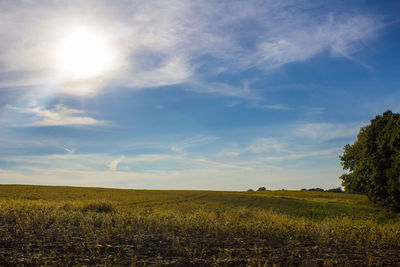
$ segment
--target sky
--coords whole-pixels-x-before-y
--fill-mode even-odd
[[[36,184],[151,189],[247,190],[264,186],[268,189],[334,188],[340,186],[339,176],[343,173],[339,157],[343,152],[344,145],[355,141],[359,129],[385,110],[400,112],[400,1],[289,1],[127,1],[68,1],[52,0],[34,1],[0,0],[0,184]]]

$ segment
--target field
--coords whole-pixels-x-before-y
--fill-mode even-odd
[[[42,265],[47,266],[89,266],[93,265],[138,266],[270,266],[302,265],[307,266],[359,266],[400,265],[400,217],[380,210],[367,201],[365,197],[357,195],[321,192],[288,191],[242,192],[129,190],[94,188],[0,185],[0,266]]]

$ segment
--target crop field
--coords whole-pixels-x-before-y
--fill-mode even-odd
[[[400,264],[400,220],[399,216],[382,211],[371,204],[364,196],[338,193],[297,191],[231,192],[205,191],[169,191],[37,186],[13,185],[0,185],[0,265],[5,266],[41,265],[46,266],[164,266],[275,266],[299,265],[308,266],[395,266]]]

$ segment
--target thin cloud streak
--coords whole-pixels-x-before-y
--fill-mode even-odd
[[[294,135],[300,137],[312,138],[312,139],[320,141],[325,141],[333,139],[355,137],[359,131],[361,127],[361,123],[350,123],[346,124],[340,123],[322,123],[306,123],[300,124],[294,128]]]
[[[331,148],[327,149],[319,150],[303,153],[292,153],[285,155],[281,156],[277,156],[265,157],[259,158],[260,161],[265,162],[275,162],[291,160],[297,160],[310,157],[336,157],[342,152],[342,148]]]
[[[255,154],[274,152],[283,153],[287,153],[292,152],[288,149],[288,145],[281,142],[273,138],[259,138],[252,142],[253,143],[243,150],[244,152],[257,153]]]
[[[31,122],[19,124],[12,124],[12,126],[77,126],[81,125],[88,126],[104,126],[110,123],[109,122],[94,119],[94,118],[86,116],[82,116],[84,113],[84,111],[75,109],[71,109],[60,104],[51,109],[47,109],[41,106],[35,106],[24,108],[15,107],[11,105],[7,104],[6,107],[19,113],[25,114],[29,116]]]
[[[171,150],[175,152],[182,153],[186,153],[186,150],[191,147],[206,143],[212,142],[217,140],[221,138],[220,137],[214,136],[205,136],[200,135],[190,138],[186,139],[181,142],[176,143],[171,146]]]

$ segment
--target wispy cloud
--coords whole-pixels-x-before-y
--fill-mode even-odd
[[[288,145],[281,142],[276,139],[272,138],[258,138],[250,145],[246,148],[244,150],[245,152],[258,153],[258,154],[263,153],[276,152],[283,153],[287,153],[291,151],[288,149]]]
[[[84,116],[84,111],[75,109],[71,109],[63,105],[59,104],[49,110],[41,106],[35,106],[23,108],[16,107],[8,104],[6,107],[17,112],[28,115],[30,118],[28,123],[18,124],[19,123],[13,125],[15,126],[76,126],[83,125],[88,126],[92,126],[105,125],[109,122],[94,119],[93,117]]]
[[[204,93],[213,94],[221,96],[227,96],[232,97],[243,98],[252,100],[256,100],[260,97],[256,97],[255,93],[250,90],[248,84],[244,84],[242,87],[234,86],[230,85],[226,83],[216,82],[210,82],[206,83],[192,80],[183,86],[187,90],[188,90],[200,93]]]
[[[116,171],[118,167],[119,163],[120,163],[126,158],[123,156],[120,157],[110,162],[108,165],[109,170],[114,171]]]
[[[185,188],[201,189],[242,190],[252,187],[264,185],[273,185],[273,189],[284,188],[294,189],[303,187],[309,184],[308,176],[320,176],[316,184],[321,186],[321,174],[319,170],[297,171],[295,175],[281,166],[273,163],[287,159],[281,158],[258,158],[248,161],[219,162],[205,158],[195,158],[170,155],[152,154],[116,158],[112,155],[100,154],[54,154],[39,156],[11,156],[0,158],[3,163],[13,163],[13,167],[5,169],[0,167],[0,182],[6,183],[42,184],[61,185],[98,186],[134,188],[168,188],[172,189]],[[290,158],[299,158],[332,154],[332,151],[321,152],[294,156]],[[337,178],[336,173],[332,174],[325,171],[323,176],[328,178],[324,183],[332,183],[331,178]],[[156,168],[158,164],[163,161],[168,163],[169,168]],[[146,162],[150,163],[147,168],[138,169],[138,166],[143,166]],[[122,159],[124,162],[124,169],[118,166]],[[242,179],[246,176],[250,179]]]
[[[304,123],[296,126],[293,133],[295,136],[312,138],[316,140],[324,141],[339,138],[347,138],[356,136],[361,126],[361,123],[347,123],[349,124],[341,123]]]
[[[214,141],[220,139],[219,137],[215,136],[204,136],[200,135],[198,136],[197,136],[186,139],[171,146],[171,150],[175,152],[179,152],[181,153],[186,152],[186,149],[190,148],[190,147]]]
[[[340,15],[328,14],[324,14],[325,18],[317,16],[307,16],[307,13],[303,13],[298,10],[288,11],[290,14],[283,10],[278,10],[278,14],[268,21],[272,27],[263,35],[262,40],[258,45],[258,49],[255,54],[250,57],[249,64],[254,66],[254,62],[268,69],[275,68],[288,63],[306,60],[319,53],[326,51],[330,52],[333,57],[348,57],[364,47],[358,42],[372,37],[378,25],[373,17],[360,15],[344,14]],[[284,15],[290,15],[285,19]]]
[[[272,156],[259,158],[260,161],[267,162],[274,162],[290,160],[297,160],[310,157],[336,157],[342,152],[342,148],[331,148],[327,149],[321,149],[313,151],[305,152],[293,152],[285,155],[279,156]]]
[[[334,57],[343,57],[351,59],[353,54],[363,48],[362,43],[374,37],[377,31],[383,24],[377,16],[354,11],[344,12],[316,12],[315,8],[321,4],[310,1],[287,1],[281,2],[271,1],[251,2],[235,1],[204,2],[182,1],[165,2],[159,1],[133,2],[119,1],[110,6],[108,1],[96,1],[96,9],[91,8],[92,2],[54,3],[45,7],[40,3],[10,2],[6,3],[0,14],[1,27],[0,32],[0,71],[5,76],[0,86],[5,87],[23,85],[39,85],[52,84],[57,86],[60,92],[71,94],[95,94],[101,89],[114,85],[126,88],[151,88],[174,84],[189,84],[188,89],[199,92],[249,98],[249,91],[245,88],[237,88],[229,84],[208,82],[205,86],[201,77],[195,74],[200,70],[212,73],[231,72],[256,67],[267,71],[289,63],[306,60],[320,53],[327,51]],[[62,78],[55,68],[54,53],[63,37],[73,28],[83,24],[88,25],[100,30],[115,53],[116,62],[111,70],[99,78],[88,80],[74,80]],[[84,7],[93,11],[83,21],[74,15]],[[270,105],[274,109],[282,109],[284,106]],[[11,32],[7,29],[19,29]]]
[[[116,159],[113,155],[99,154],[51,154],[53,155],[13,156],[0,159],[5,163],[13,163],[13,167],[6,169],[0,169],[0,179],[2,183],[23,183],[71,185],[133,187],[138,188],[186,188],[209,189],[236,189],[249,186],[247,182],[242,181],[245,175],[253,177],[253,181],[265,181],[265,176],[270,173],[282,170],[279,166],[268,164],[254,166],[230,162],[221,162],[201,157],[180,156],[163,154],[152,154],[120,157]],[[163,162],[167,163],[168,167],[160,168],[156,166]],[[123,160],[124,168],[122,169],[118,166]]]
[[[230,152],[226,152],[225,155],[231,157],[236,157],[240,155],[241,153],[237,151],[228,151]]]
[[[317,147],[299,146],[284,142],[278,138],[263,137],[259,138],[250,138],[250,142],[245,141],[240,144],[229,144],[217,150],[221,152],[214,153],[215,148],[209,149],[219,137],[198,135],[179,142],[163,153],[128,155],[120,156],[113,154],[87,154],[67,153],[36,155],[0,155],[0,160],[6,168],[0,169],[0,182],[9,183],[13,177],[15,183],[31,183],[98,186],[108,186],[146,188],[160,188],[237,189],[246,188],[254,183],[254,186],[260,186],[271,182],[275,186],[289,188],[284,182],[294,176],[290,171],[290,165],[308,158],[318,159],[336,157],[340,152],[339,148],[330,148],[322,149]],[[308,180],[303,178],[316,170],[310,170],[302,176],[295,176],[295,182],[290,182],[291,188],[305,187]],[[191,149],[201,145],[204,151]],[[337,172],[331,172],[325,177],[330,177]],[[252,177],[247,180],[242,177]],[[68,153],[69,148],[64,147]]]
[[[272,104],[274,105],[270,104],[268,105],[269,104],[265,104],[263,105],[259,105],[259,107],[267,109],[276,110],[291,110],[291,108],[286,105],[280,104]]]
[[[1,159],[5,162],[11,162],[18,165],[25,166],[39,166],[45,169],[57,166],[61,168],[68,168],[79,170],[86,170],[90,169],[95,170],[110,170],[114,171],[118,169],[119,164],[122,162],[128,167],[124,171],[128,171],[139,166],[143,171],[151,171],[156,169],[156,163],[164,163],[163,167],[168,166],[173,169],[187,169],[203,167],[216,167],[232,169],[249,169],[249,166],[243,166],[234,164],[234,162],[223,162],[209,159],[205,157],[186,155],[160,154],[142,154],[134,156],[121,156],[115,159],[115,156],[106,154],[50,154],[48,155],[14,156]]]
[[[76,151],[75,149],[63,147],[64,150],[69,153],[72,154]]]

